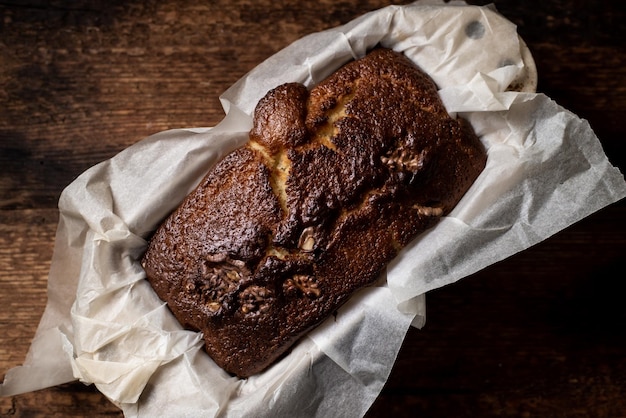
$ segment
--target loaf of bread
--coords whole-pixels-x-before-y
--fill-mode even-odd
[[[340,307],[356,290],[373,283],[402,247],[452,209],[484,168],[487,154],[469,125],[462,120],[449,117],[430,78],[400,53],[378,47],[363,58],[347,64],[309,91],[301,84],[291,83],[275,87],[258,104],[247,144],[231,153],[216,165],[156,231],[142,261],[149,282],[185,328],[202,331],[207,353],[226,371],[242,378],[261,372],[285,353],[293,343]]]

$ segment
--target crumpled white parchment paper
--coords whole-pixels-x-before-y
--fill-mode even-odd
[[[424,293],[462,278],[545,239],[586,216],[626,196],[626,184],[621,173],[609,163],[590,125],[543,95],[533,93],[536,83],[535,64],[513,25],[490,7],[472,7],[460,2],[422,1],[406,6],[392,6],[369,13],[345,25],[302,38],[259,65],[221,96],[226,116],[217,127],[173,130],[155,134],[85,172],[63,192],[59,203],[60,217],[49,281],[49,301],[24,365],[7,371],[0,395],[9,396],[76,380],[94,384],[129,417],[150,416],[296,417],[363,416],[383,387],[408,328],[424,324]],[[351,59],[359,57],[376,44],[402,51],[434,79],[449,113],[468,118],[488,150],[488,166],[453,212],[436,226],[415,240],[390,266],[378,285],[358,292],[340,311],[300,341],[289,355],[266,372],[243,381],[232,377],[217,367],[203,351],[200,335],[182,329],[145,280],[139,261],[151,231],[186,196],[219,158],[246,141],[255,104],[268,90],[284,82],[299,81],[310,87]]]

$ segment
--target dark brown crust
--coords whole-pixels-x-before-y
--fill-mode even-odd
[[[439,98],[434,83],[401,54],[378,48],[359,61],[352,61],[309,92],[299,84],[285,84],[269,92],[258,104],[248,144],[225,157],[156,232],[142,261],[149,281],[185,327],[203,331],[208,354],[225,370],[243,378],[266,369],[300,337],[331,314],[357,290],[372,283],[401,248],[453,208],[485,166],[486,153],[468,124],[450,118]]]

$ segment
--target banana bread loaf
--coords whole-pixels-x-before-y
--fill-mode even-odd
[[[332,313],[357,290],[375,281],[401,248],[453,208],[484,168],[487,154],[466,121],[449,117],[430,78],[400,53],[378,47],[363,58],[348,63],[310,91],[300,84],[292,83],[275,87],[258,103],[248,143],[225,157],[154,233],[142,262],[149,281],[184,327],[203,332],[207,353],[226,371],[242,378],[262,371],[280,357],[301,336]]]

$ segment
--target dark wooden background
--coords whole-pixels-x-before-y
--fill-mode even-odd
[[[266,57],[306,34],[345,23],[363,13],[388,4],[384,0],[248,1],[227,0],[192,2],[172,0],[54,1],[0,1],[0,375],[23,361],[46,302],[46,280],[58,218],[57,201],[61,190],[83,171],[150,134],[172,128],[216,125],[223,115],[217,96]],[[429,293],[427,327],[409,333],[391,377],[368,416],[475,417],[626,417],[626,282],[624,278],[626,239],[626,204],[622,200],[528,250],[450,286]],[[539,2],[494,0],[499,11],[515,23],[536,58],[540,90],[591,123],[613,164],[626,172],[626,13],[622,1],[543,0]],[[77,417],[122,416],[120,412],[93,388],[76,383],[0,400],[0,415]]]

